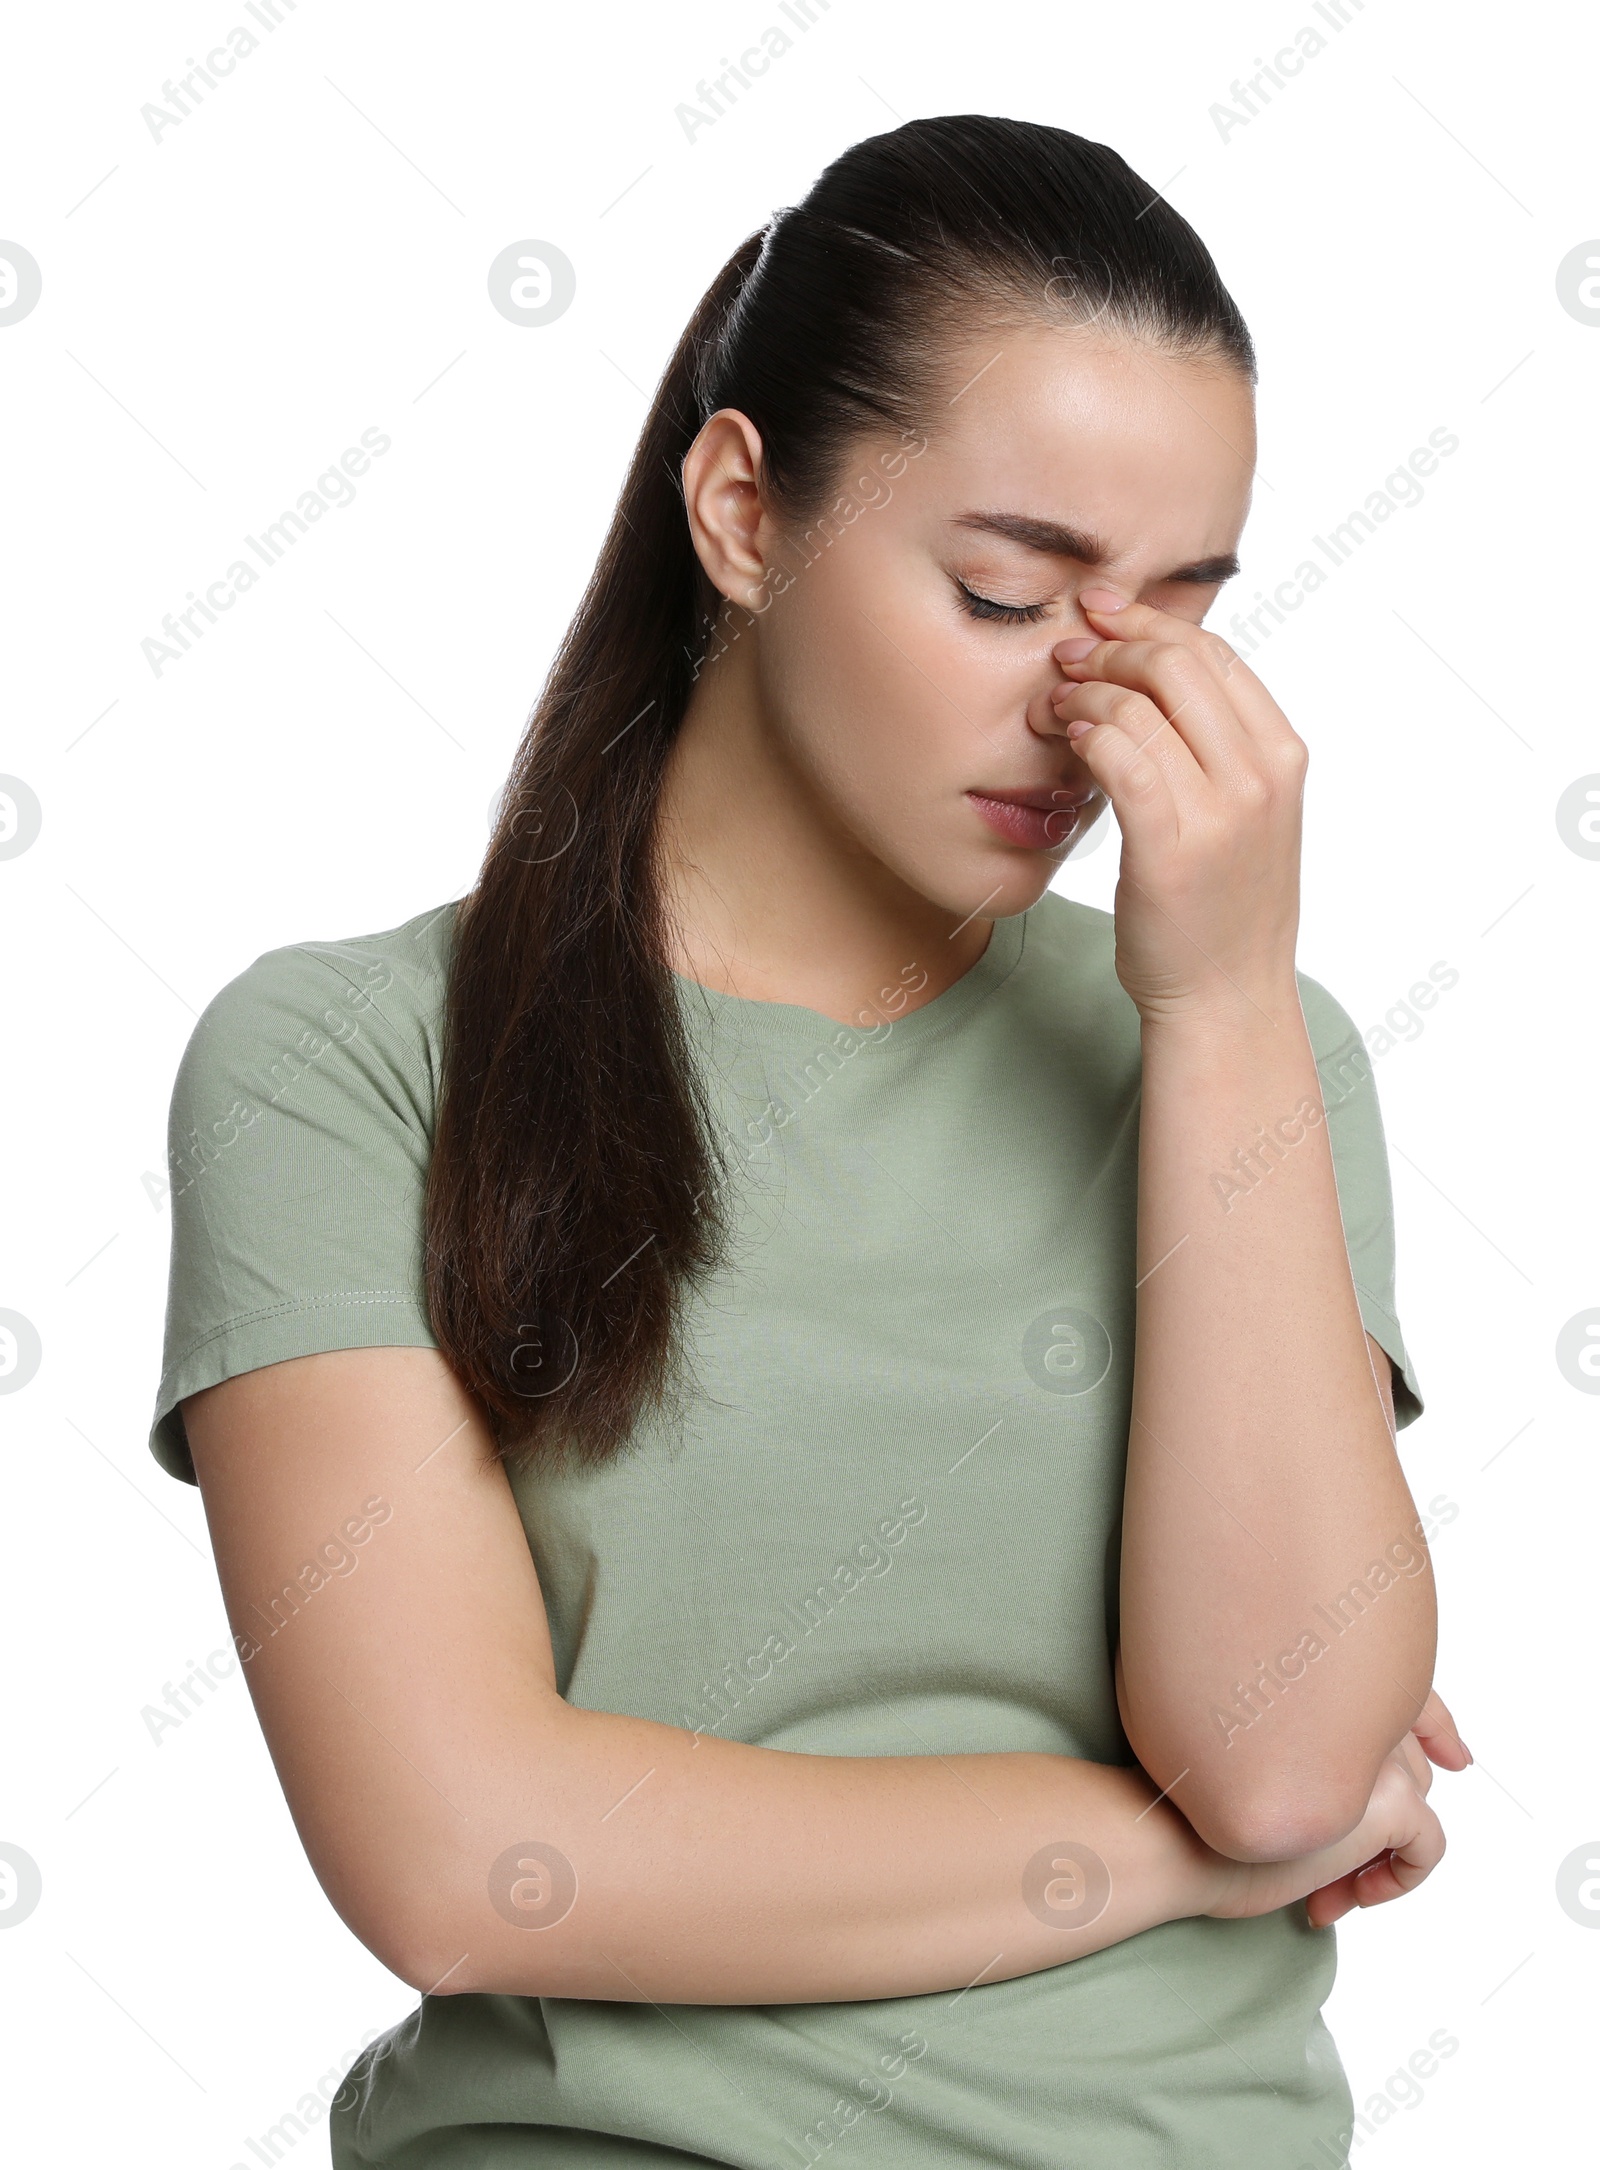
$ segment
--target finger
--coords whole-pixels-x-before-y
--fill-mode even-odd
[[[1461,1738],[1453,1717],[1435,1690],[1430,1690],[1427,1700],[1412,1729],[1432,1763],[1454,1770],[1464,1769],[1474,1761],[1471,1752]]]
[[[1428,1810],[1412,1838],[1355,1872],[1356,1901],[1364,1907],[1385,1903],[1417,1888],[1435,1868],[1447,1849],[1444,1834],[1436,1814]]]
[[[1168,641],[1188,647],[1208,663],[1220,680],[1229,681],[1236,670],[1245,668],[1233,647],[1218,633],[1150,605],[1121,598],[1109,589],[1089,588],[1078,595],[1079,608],[1101,636],[1133,640]]]
[[[1445,1845],[1439,1845],[1439,1852],[1430,1860],[1414,1860],[1398,1847],[1355,1872],[1355,1904],[1360,1905],[1387,1905],[1390,1899],[1403,1899],[1434,1872]]]
[[[1424,1803],[1422,1819],[1413,1838],[1391,1851],[1390,1870],[1403,1891],[1414,1889],[1433,1871],[1448,1849],[1443,1827],[1436,1813]]]
[[[1166,850],[1174,848],[1206,783],[1191,753],[1164,730],[1165,720],[1149,697],[1124,688],[1101,684],[1061,688],[1053,707],[1063,734],[1072,723],[1091,726],[1069,739],[1094,782],[1110,799],[1123,835],[1143,849]]]
[[[1328,1926],[1356,1907],[1366,1908],[1391,1901],[1417,1888],[1435,1868],[1447,1849],[1444,1834],[1436,1814],[1424,1807],[1413,1836],[1306,1897],[1308,1915],[1314,1926]]]
[[[1387,1851],[1341,1880],[1341,1912],[1383,1903],[1404,1894],[1394,1875],[1391,1854]]]
[[[1306,1903],[1307,1913],[1314,1927],[1330,1926],[1357,1905],[1356,1886],[1357,1871],[1352,1871],[1307,1895]]]
[[[1388,1902],[1404,1894],[1408,1887],[1399,1881],[1394,1868],[1394,1856],[1390,1854],[1362,1867],[1354,1876],[1355,1904],[1364,1908]]]
[[[1110,639],[1168,642],[1188,649],[1200,657],[1225,688],[1248,733],[1269,744],[1289,729],[1287,720],[1266,688],[1223,637],[1202,626],[1144,603],[1127,602],[1112,610],[1097,608],[1097,601],[1118,602],[1111,591],[1089,589],[1078,595],[1079,608],[1095,633]]]
[[[1098,729],[1111,726],[1123,734],[1132,746],[1145,752],[1161,769],[1174,789],[1191,794],[1204,788],[1205,776],[1188,744],[1169,727],[1169,721],[1151,695],[1123,685],[1099,681],[1064,683],[1051,689],[1050,712],[1077,752],[1084,753],[1087,734],[1070,732],[1069,725],[1083,720]]]
[[[1259,749],[1236,713],[1222,680],[1192,647],[1157,641],[1106,639],[1091,643],[1083,636],[1058,643],[1052,653],[1066,680],[1077,684],[1099,682],[1141,693],[1152,702],[1175,744],[1184,746],[1208,778],[1220,788],[1234,787],[1259,771]]]

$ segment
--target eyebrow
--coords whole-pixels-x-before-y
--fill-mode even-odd
[[[1051,556],[1063,557],[1096,569],[1105,564],[1112,554],[1103,541],[1090,532],[1036,516],[1017,513],[974,510],[954,515],[952,525],[981,532],[991,533]],[[1208,584],[1225,582],[1240,571],[1240,560],[1228,552],[1193,562],[1163,575],[1163,581]]]

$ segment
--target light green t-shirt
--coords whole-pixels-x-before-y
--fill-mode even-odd
[[[691,1305],[687,1328],[702,1393],[679,1439],[646,1428],[602,1470],[513,1478],[549,1614],[560,1690],[571,1702],[793,1751],[869,1755],[1024,1750],[1129,1764],[1114,1697],[1118,1533],[1133,1372],[1139,1017],[1114,975],[1112,916],[1053,894],[995,927],[983,958],[933,1002],[852,1030],[802,1007],[743,1000],[677,981],[736,1164],[737,1237],[727,1265]],[[330,2117],[334,2170],[486,2170],[855,2162],[879,2170],[1284,2170],[1341,2164],[1352,2117],[1347,2084],[1319,2011],[1333,1982],[1336,1940],[1295,1906],[1255,1921],[1181,1920],[1039,1973],[956,1991],[861,2002],[721,2007],[478,1995],[432,1997],[355,2062]],[[199,1021],[179,1069],[170,1119],[174,1259],[151,1450],[170,1473],[193,1481],[178,1401],[226,1376],[310,1352],[360,1345],[432,1345],[422,1287],[422,1196],[433,1122],[453,902],[380,934],[272,949],[220,991]],[[1302,973],[1299,992],[1318,1061],[1349,1253],[1365,1326],[1392,1357],[1398,1423],[1423,1406],[1395,1313],[1391,1188],[1371,1066],[1354,1023],[1327,991]]]

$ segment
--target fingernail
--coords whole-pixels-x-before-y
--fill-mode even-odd
[[[1078,599],[1080,607],[1102,614],[1116,613],[1126,607],[1127,599],[1110,590],[1092,589],[1080,592]]]
[[[1070,742],[1074,742],[1081,738],[1094,727],[1091,721],[1084,719],[1075,719],[1067,725],[1066,736]]]
[[[1065,639],[1058,643],[1052,652],[1057,659],[1066,662],[1080,662],[1101,644],[1096,639],[1082,636]]]

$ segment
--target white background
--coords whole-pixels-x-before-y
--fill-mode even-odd
[[[1600,1937],[1557,1905],[1557,1867],[1600,1836],[1590,1665],[1597,1403],[1557,1369],[1557,1333],[1600,1299],[1592,1120],[1597,863],[1561,841],[1556,801],[1600,764],[1593,652],[1594,381],[1600,334],[1557,301],[1557,264],[1600,230],[1592,113],[1596,56],[1575,15],[1367,2],[1337,34],[1306,0],[1222,10],[994,4],[941,13],[838,0],[801,36],[770,0],[692,11],[301,3],[269,37],[236,0],[202,6],[30,11],[9,28],[2,234],[43,266],[39,306],[0,335],[8,717],[0,764],[42,802],[39,840],[0,866],[10,1066],[1,1305],[33,1322],[44,1360],[4,1409],[6,1769],[0,1835],[40,1864],[42,1902],[0,1937],[9,2094],[20,2159],[228,2169],[313,2086],[416,2001],[338,1922],[304,1862],[238,1675],[158,1744],[141,1712],[227,1636],[198,1498],[147,1455],[167,1268],[163,1125],[177,1058],[205,1001],[266,947],[386,928],[471,886],[495,794],[604,528],[652,386],[694,302],[734,246],[850,143],[916,116],[976,110],[1059,124],[1113,144],[1200,229],[1259,341],[1261,468],[1243,572],[1215,621],[1274,585],[1440,426],[1460,447],[1253,659],[1311,747],[1301,962],[1368,1028],[1443,960],[1460,980],[1375,1063],[1396,1191],[1400,1311],[1428,1408],[1401,1441],[1414,1496],[1457,1507],[1433,1544],[1444,1619],[1438,1680],[1479,1762],[1435,1785],[1452,1850],[1419,1895],[1344,1923],[1330,2021],[1362,2104],[1442,2028],[1460,2047],[1352,2156],[1384,2168],[1574,2159]],[[393,439],[357,491],[158,677],[140,645],[371,426]],[[514,327],[488,305],[490,259],[523,238],[554,241],[577,266],[576,301],[554,324]],[[154,140],[140,109],[241,22],[262,42],[190,116]],[[674,108],[777,21],[794,47],[691,143]],[[1210,108],[1309,23],[1328,44],[1273,101],[1224,137]],[[1110,903],[1115,834],[1060,878],[1068,892]],[[326,2161],[320,2123],[282,2159]]]

